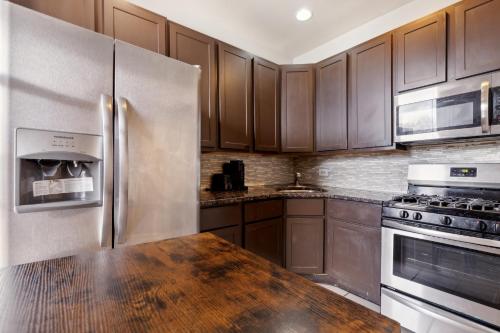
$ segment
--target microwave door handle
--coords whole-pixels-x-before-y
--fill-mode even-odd
[[[482,133],[489,133],[490,131],[489,107],[489,99],[490,83],[489,81],[485,81],[481,83],[481,102],[480,106],[481,114],[481,123]]]
[[[116,166],[118,173],[118,190],[115,194],[115,201],[117,205],[116,210],[116,220],[117,240],[118,244],[123,244],[126,240],[128,205],[128,123],[128,102],[125,98],[121,97],[117,100],[117,105],[118,149],[118,165]]]
[[[113,98],[109,95],[102,94],[100,98],[100,106],[102,125],[103,155],[102,159],[103,163],[102,172],[103,172],[102,181],[102,222],[100,238],[100,247],[110,247],[110,242],[112,223],[113,188]]]

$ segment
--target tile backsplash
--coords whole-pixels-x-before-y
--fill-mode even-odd
[[[287,184],[294,181],[294,160],[292,157],[283,155],[257,154],[234,152],[213,152],[202,154],[200,167],[201,171],[201,176],[200,181],[202,189],[209,187],[212,173],[213,174],[222,172],[222,164],[231,160],[243,160],[245,164],[245,182],[247,186],[264,185]]]
[[[493,142],[476,142],[409,147],[407,151],[399,151],[357,154],[348,154],[324,156],[296,157],[294,161],[294,170],[303,174],[303,183],[359,189],[398,192],[405,192],[407,188],[407,169],[409,163],[437,163],[441,162],[445,163],[486,162],[500,162],[500,141]],[[327,169],[328,176],[319,176],[320,169]]]

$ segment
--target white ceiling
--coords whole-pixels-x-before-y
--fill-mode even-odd
[[[239,0],[129,0],[138,5],[165,16],[171,20],[187,26],[258,55],[279,63],[291,63],[292,59],[375,18],[412,1],[410,0],[254,0],[243,1]],[[312,10],[313,16],[311,20],[304,22],[300,22],[295,19],[295,12],[302,7],[306,7]]]

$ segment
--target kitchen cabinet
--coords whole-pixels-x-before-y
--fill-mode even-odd
[[[274,219],[251,223],[245,225],[244,248],[278,265],[282,265],[283,248],[282,223],[282,218],[276,218]]]
[[[392,37],[390,33],[371,40],[356,47],[349,52],[349,66],[348,115],[348,147],[353,149],[360,148],[369,148],[389,146],[392,144],[392,73],[391,58],[392,50],[391,43]]]
[[[283,212],[283,201],[280,199],[268,200],[247,203],[244,206],[244,248],[278,265],[283,265],[283,224],[282,220]]]
[[[217,82],[216,43],[214,39],[195,31],[169,21],[169,43],[170,57],[194,65],[199,65],[201,69],[201,117],[200,121],[201,133],[201,147],[206,148],[217,148],[217,124],[216,101]]]
[[[263,59],[255,57],[253,60],[253,76],[254,98],[254,136],[255,140],[254,147],[254,151],[265,151],[278,152],[280,147],[280,98],[279,84],[280,78],[280,73],[279,66]]]
[[[447,45],[446,32],[446,15],[445,11],[441,11],[406,25],[396,30],[394,37],[395,45],[394,51],[396,78],[396,84],[398,92],[439,83],[446,81],[446,49]]]
[[[500,22],[499,18],[500,8],[500,0],[468,0],[462,2],[455,7],[455,63],[456,77],[461,78],[486,72],[500,69],[500,45],[499,41],[500,31]]]
[[[347,54],[344,53],[324,60],[316,65],[316,146],[316,151],[329,151],[347,149]]]
[[[381,249],[381,205],[350,201],[332,199],[328,200],[327,211],[325,258],[325,272],[333,282],[348,291],[380,305],[380,281]]]
[[[204,208],[200,210],[200,232],[210,232],[235,244],[241,246],[242,242],[242,207],[240,203],[231,205],[216,207]]]
[[[291,271],[303,274],[319,274],[323,273],[324,248],[324,216],[324,199],[287,199],[286,204],[286,268]]]
[[[67,0],[63,1],[59,0],[11,0],[11,2],[18,4],[45,14],[65,21],[91,30],[98,31],[98,21],[96,16],[101,2],[100,0]]]
[[[237,226],[232,226],[234,227],[226,227],[209,231],[211,233],[223,239],[236,245],[240,246],[242,245],[241,240],[241,227]]]
[[[166,54],[166,21],[165,17],[161,16],[130,3],[124,0],[104,0],[103,11],[103,33],[112,37],[161,54]]]
[[[314,148],[314,69],[312,65],[288,65],[281,68],[281,118],[282,152],[313,152]]]
[[[253,130],[252,119],[252,55],[244,51],[223,43],[219,42],[218,47],[219,102],[219,117],[220,147],[224,148],[242,150],[249,150],[253,140],[252,134]]]

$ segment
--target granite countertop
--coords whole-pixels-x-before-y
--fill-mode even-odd
[[[207,208],[242,202],[279,198],[320,198],[341,199],[378,204],[382,204],[385,201],[392,199],[397,193],[378,191],[374,191],[321,186],[327,192],[311,193],[282,193],[277,191],[278,188],[287,186],[274,185],[272,186],[250,186],[247,191],[227,192],[217,192],[213,193],[203,189],[200,194],[200,208]]]
[[[317,285],[266,260],[208,233],[185,237],[15,266],[0,270],[0,332],[245,332],[373,332],[396,333],[401,331],[398,323]]]

